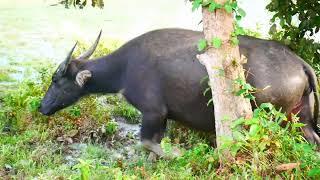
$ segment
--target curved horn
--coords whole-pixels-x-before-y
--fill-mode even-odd
[[[82,54],[77,58],[79,59],[89,59],[90,57],[94,52],[99,42],[102,32],[102,30],[100,30],[100,32],[97,38],[94,43],[89,49],[88,51]]]
[[[74,46],[73,46],[71,50],[68,54],[65,60],[60,66],[60,68],[58,68],[58,71],[62,73],[61,75],[64,75],[66,73],[68,65],[69,65],[71,60],[72,60],[72,55],[74,51],[74,50],[76,47],[78,42],[76,42]]]

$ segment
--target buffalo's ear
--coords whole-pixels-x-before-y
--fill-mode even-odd
[[[76,76],[76,83],[81,87],[83,87],[85,84],[92,76],[91,72],[88,70],[81,70],[83,71],[79,71]]]

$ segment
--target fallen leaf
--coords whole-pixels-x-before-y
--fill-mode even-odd
[[[276,166],[276,171],[280,172],[285,171],[291,170],[300,166],[300,163],[285,163],[287,164],[283,164]]]

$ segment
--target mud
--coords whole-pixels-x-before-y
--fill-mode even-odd
[[[66,163],[65,164],[69,166],[73,166],[77,164],[79,159],[81,155],[85,153],[89,145],[90,144],[103,146],[103,148],[109,156],[109,160],[105,161],[103,165],[107,165],[111,161],[115,161],[127,159],[132,159],[137,158],[140,154],[144,152],[144,151],[140,143],[140,135],[139,137],[140,125],[138,124],[131,124],[127,123],[126,119],[120,117],[116,117],[115,120],[117,122],[118,128],[117,132],[114,135],[106,137],[98,130],[90,132],[95,135],[91,135],[90,139],[87,139],[87,137],[76,137],[79,139],[83,139],[79,142],[75,142],[70,144],[66,144],[64,148],[65,155],[64,158]]]

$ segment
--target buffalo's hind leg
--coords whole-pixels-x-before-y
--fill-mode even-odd
[[[316,121],[314,116],[314,112],[315,110],[313,105],[314,103],[314,97],[313,93],[308,94],[310,95],[304,95],[302,98],[302,107],[300,112],[298,115],[302,123],[306,124],[306,126],[302,127],[302,131],[304,135],[304,136],[310,143],[317,144],[319,147],[320,145],[320,138],[318,134],[316,132]]]

